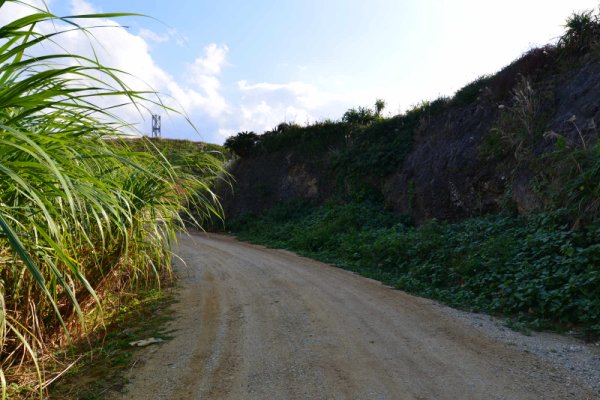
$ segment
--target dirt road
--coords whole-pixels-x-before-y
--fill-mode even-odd
[[[428,399],[592,399],[597,397],[577,382],[532,355],[498,342],[444,313],[430,301],[414,297],[345,271],[282,251],[248,245],[223,236],[198,235],[182,238],[178,253],[188,266],[178,268],[182,284],[179,303],[175,305],[174,339],[160,345],[146,348],[141,361],[131,372],[131,380],[123,399]]]

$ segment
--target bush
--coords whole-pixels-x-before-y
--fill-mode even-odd
[[[574,13],[568,18],[565,26],[566,31],[559,40],[558,47],[574,53],[578,53],[586,51],[599,44],[600,36],[600,15],[594,14],[594,10],[590,10],[579,13]]]
[[[490,75],[483,75],[478,78],[474,81],[466,85],[457,91],[451,101],[452,105],[459,107],[468,105],[475,102],[483,91],[487,86],[490,82],[492,78]]]
[[[352,108],[346,111],[342,117],[342,122],[352,125],[367,125],[373,122],[377,119],[378,115],[372,110],[368,108],[364,107],[360,107],[357,109]]]
[[[245,131],[243,132],[239,132],[237,135],[229,137],[224,143],[224,147],[234,153],[240,157],[245,157],[249,156],[252,152],[255,146],[258,141],[259,137],[256,133],[252,132]]]

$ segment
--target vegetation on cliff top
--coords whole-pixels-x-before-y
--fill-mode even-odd
[[[468,139],[477,143],[477,166],[492,165],[493,172],[503,176],[505,197],[510,198],[513,180],[522,170],[532,171],[537,201],[536,211],[550,211],[560,208],[572,210],[573,225],[594,219],[600,211],[600,199],[596,182],[599,177],[598,132],[592,120],[593,128],[580,126],[574,115],[566,124],[565,131],[576,132],[575,136],[553,132],[549,126],[556,104],[557,77],[568,76],[570,71],[585,64],[595,63],[600,57],[600,28],[599,14],[588,11],[574,14],[567,19],[564,35],[554,44],[531,50],[494,75],[483,76],[459,90],[451,98],[441,97],[433,101],[424,101],[402,114],[390,117],[382,117],[384,102],[378,100],[373,108],[363,107],[348,110],[338,122],[329,120],[304,126],[286,122],[260,135],[253,132],[241,132],[225,141],[225,147],[242,158],[261,158],[268,155],[293,154],[335,180],[334,196],[352,199],[366,195],[380,199],[385,196],[387,178],[401,170],[416,141],[423,138],[423,132],[437,135],[436,131],[468,137],[468,132],[457,132],[455,128],[469,115],[483,108],[492,128]],[[496,201],[492,211],[499,211],[501,201]],[[543,167],[550,163],[558,167],[551,170]],[[410,181],[402,191],[410,192]],[[478,215],[475,210],[465,215]],[[426,130],[436,122],[434,130]],[[466,186],[462,190],[477,190]],[[449,181],[450,190],[455,189]],[[428,185],[427,190],[436,190]]]
[[[245,131],[229,137],[224,146],[240,157],[249,157],[262,155],[282,150],[310,153],[316,150],[326,150],[337,144],[344,143],[349,148],[358,141],[358,148],[363,140],[372,144],[374,140],[383,142],[390,153],[397,148],[398,143],[395,139],[400,136],[409,141],[418,131],[423,122],[446,111],[470,105],[481,99],[491,103],[505,102],[509,104],[514,102],[518,83],[524,80],[531,84],[544,77],[570,69],[577,65],[598,58],[600,49],[600,24],[599,15],[593,11],[575,13],[567,19],[565,32],[556,43],[532,49],[494,75],[483,75],[460,89],[451,97],[443,97],[430,101],[424,101],[412,107],[404,113],[390,117],[384,117],[382,113],[386,103],[382,100],[377,100],[373,108],[363,107],[349,109],[338,121],[328,120],[305,126],[286,122],[262,134]],[[393,125],[379,129],[371,127],[390,120],[397,121]],[[374,153],[373,149],[362,148],[355,153]],[[360,154],[354,154],[353,160],[360,164]]]

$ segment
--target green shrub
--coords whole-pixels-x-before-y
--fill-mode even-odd
[[[251,154],[257,142],[259,137],[256,133],[244,131],[245,132],[239,132],[237,135],[229,137],[224,143],[224,147],[231,151],[240,157],[245,157]]]
[[[483,75],[478,78],[474,81],[466,85],[457,91],[454,96],[450,101],[453,106],[462,107],[474,103],[485,89],[492,79],[492,75]]]
[[[600,15],[594,14],[594,10],[590,10],[578,13],[573,13],[567,20],[565,25],[566,31],[561,37],[558,42],[558,47],[570,52],[577,53],[586,51],[600,44]]]
[[[556,135],[555,151],[542,155],[536,162],[540,165],[536,165],[537,175],[541,192],[547,200],[547,207],[551,209],[562,207],[568,210],[572,226],[576,228],[583,224],[587,224],[597,220],[600,215],[600,160],[600,140],[593,143],[586,143],[582,136],[581,143],[568,143],[564,137]],[[544,168],[545,165],[552,165],[554,168]]]
[[[346,111],[342,117],[342,122],[352,125],[367,125],[373,122],[378,118],[378,114],[369,108],[363,107],[358,107],[357,109],[353,108]]]

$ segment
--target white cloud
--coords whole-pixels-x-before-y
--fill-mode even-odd
[[[89,3],[84,0],[71,0],[71,13],[75,15],[81,15],[97,13],[99,11]]]
[[[23,1],[24,5],[12,2],[6,3],[2,6],[0,14],[0,27],[10,22],[26,16],[32,13],[32,8],[26,5],[28,5],[44,10],[48,8],[45,6],[51,4],[51,1],[35,0],[27,0]]]
[[[170,38],[174,38],[175,39],[175,43],[180,47],[185,47],[189,41],[188,37],[182,34],[175,28],[171,28],[168,30],[168,34]]]
[[[212,76],[220,74],[223,66],[225,65],[226,56],[229,50],[227,46],[219,46],[215,44],[210,44],[204,48],[205,55],[196,59],[190,67],[191,72],[196,76]]]
[[[155,32],[151,30],[145,28],[141,28],[139,31],[138,35],[147,41],[150,41],[158,43],[164,43],[168,42],[170,38],[170,34],[158,34]]]
[[[283,110],[281,106],[274,108],[264,101],[262,101],[255,105],[241,105],[240,108],[242,118],[238,121],[240,128],[239,130],[251,130],[259,133],[274,128],[278,123],[282,122],[281,115]]]
[[[221,140],[222,141],[226,140],[229,137],[235,135],[238,131],[234,130],[236,129],[226,128],[219,128],[217,132]]]
[[[143,28],[134,33],[119,24],[118,19],[80,19],[78,23],[91,29],[92,35],[87,35],[79,31],[71,31],[57,37],[61,50],[90,57],[96,56],[103,65],[128,72],[120,77],[134,90],[154,90],[162,93],[165,104],[176,109],[183,109],[204,135],[200,139],[220,142],[226,137],[243,130],[253,130],[258,133],[272,129],[283,121],[302,124],[322,118],[323,113],[336,107],[345,107],[349,97],[329,92],[314,84],[300,81],[280,83],[263,82],[251,83],[246,80],[241,80],[228,89],[234,101],[228,101],[224,95],[222,73],[228,65],[229,46],[222,44],[208,44],[198,56],[186,65],[184,77],[174,77],[158,64],[151,54],[150,44],[173,41],[183,47],[188,40],[173,27],[162,33]],[[133,107],[123,107],[116,113],[124,120],[139,124],[140,131],[149,132],[149,112],[165,112],[151,105],[149,111],[142,110],[142,115]],[[70,0],[71,12],[75,14],[87,14],[98,11],[86,0]],[[174,115],[163,119],[163,126],[173,125],[188,132],[193,130],[184,126],[184,118]],[[46,33],[67,28],[63,22],[56,22],[38,25],[40,31]],[[26,15],[31,11],[19,6],[11,10],[10,19]],[[46,46],[35,51],[34,55],[56,52],[57,48]],[[101,105],[109,106],[123,100],[109,99],[102,101]],[[4,7],[0,20],[7,19]],[[179,132],[170,132],[175,136]]]
[[[332,102],[342,100],[340,96],[325,92],[310,84],[297,81],[281,84],[263,82],[254,84],[250,84],[244,80],[240,80],[238,84],[239,89],[243,92],[261,96],[272,94],[280,96],[291,96],[293,101],[308,109],[314,110]]]
[[[249,107],[242,105],[241,108],[242,115],[245,119],[249,120],[256,116],[262,116],[263,118],[270,115],[272,110],[270,106],[264,101],[261,101],[257,106],[253,107]]]
[[[189,40],[186,36],[181,34],[176,28],[170,28],[164,33],[158,33],[149,29],[145,28],[140,28],[138,35],[143,38],[147,41],[162,44],[174,40],[176,44],[180,47],[185,47]]]
[[[313,122],[317,119],[308,110],[299,106],[292,105],[285,101],[275,102],[269,102],[259,97],[254,101],[250,101],[242,102],[239,107],[239,112],[229,117],[229,123],[236,127],[222,130],[229,133],[249,130],[259,133],[272,129],[283,122],[302,124],[309,122]]]
[[[203,52],[187,69],[191,79],[180,81],[159,66],[150,53],[149,42],[161,42],[173,37],[178,41],[183,42],[183,36],[178,33],[176,29],[170,29],[167,35],[160,35],[146,29],[141,29],[137,35],[120,25],[117,20],[102,18],[98,19],[86,19],[77,21],[80,25],[90,28],[92,36],[80,31],[69,31],[56,37],[60,47],[47,45],[32,50],[33,55],[67,52],[86,56],[92,58],[97,57],[101,64],[127,73],[119,76],[131,89],[141,91],[157,91],[161,93],[165,104],[177,110],[183,109],[188,115],[200,118],[216,118],[229,109],[227,103],[220,92],[221,85],[219,75],[226,64],[227,46],[208,45]],[[141,112],[132,106],[122,107],[115,113],[125,120],[140,125],[140,130],[146,133],[149,129],[148,116],[149,112],[162,112],[159,107],[148,103],[150,110]],[[83,0],[71,0],[71,13],[76,14],[84,14],[93,13],[97,11],[91,4]],[[43,33],[69,29],[64,23],[57,21],[38,25],[38,30]],[[26,7],[10,5],[11,16],[7,22],[21,16],[28,15],[32,11]],[[111,98],[98,100],[102,106],[110,106],[128,100]],[[185,118],[174,116],[181,120]],[[108,81],[104,75],[103,80]],[[102,28],[91,28],[98,26]]]
[[[239,80],[237,84],[240,94],[239,112],[230,117],[229,124],[237,129],[226,129],[227,132],[235,131],[252,130],[258,133],[272,129],[282,122],[288,122],[300,124],[312,123],[330,115],[341,115],[341,112],[349,107],[348,100],[354,97],[346,94],[328,92],[313,84],[299,81],[293,81],[285,83],[272,83],[268,82],[250,83],[246,80]]]
[[[304,109],[295,107],[290,105],[284,107],[283,112],[283,122],[290,122],[295,123],[301,125],[307,125],[316,121],[316,118],[308,111]]]
[[[220,92],[221,84],[219,76],[223,68],[226,64],[226,57],[229,50],[226,45],[220,46],[214,44],[210,44],[204,48],[204,53],[203,57],[199,57],[191,64],[187,68],[190,80],[202,94],[201,102],[206,112],[214,118],[228,111],[229,108],[225,99]]]

